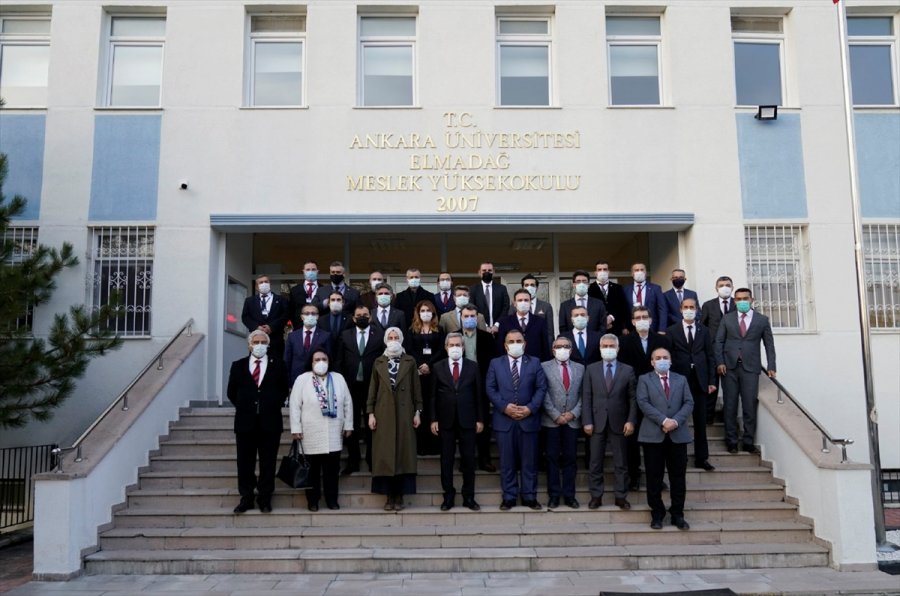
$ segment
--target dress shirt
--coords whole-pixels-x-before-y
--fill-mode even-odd
[[[271,292],[265,295],[260,294],[260,302],[262,306],[262,313],[267,315],[271,308],[272,300],[272,296]]]
[[[617,369],[617,360],[610,361],[602,360],[603,368],[603,376],[605,381],[605,378],[608,364],[612,364],[612,375],[614,379]]]
[[[524,353],[523,356],[517,357],[519,358],[514,358],[508,355],[508,364],[511,373],[512,367],[514,362],[518,362],[518,369],[521,380],[522,369],[521,371],[522,360],[524,357]]]
[[[746,314],[745,324],[748,330],[751,324],[754,311],[752,307]],[[742,313],[737,312],[738,322],[739,326],[742,317]]]
[[[647,289],[646,286],[646,282],[639,283],[635,282],[633,288],[633,304],[635,305],[639,304],[644,305],[647,297],[646,294]],[[641,300],[637,301],[638,291],[639,286],[641,290]]]
[[[525,327],[529,326],[530,320],[530,314],[525,314],[524,317],[525,321],[524,322]],[[522,324],[522,318],[523,318],[522,314],[517,311],[516,314],[520,328]]]
[[[642,346],[644,352],[647,353],[648,347],[649,333],[648,336],[644,337],[640,337],[640,339]]]
[[[264,356],[263,358],[259,359],[260,365],[260,374],[259,383],[261,384],[264,378],[267,369],[268,357]],[[249,370],[252,375],[256,365],[258,359],[250,353],[249,364]]]
[[[688,334],[688,326],[693,327],[691,329],[694,339],[696,339],[697,331],[697,324],[696,320],[691,322],[685,321],[687,320],[682,320],[683,326],[683,330],[686,340],[690,341],[691,339]]]
[[[719,304],[720,312],[725,315],[725,306],[726,302],[728,302],[732,300],[731,298],[725,299],[719,298]],[[734,310],[734,307],[732,303],[730,306],[729,313],[731,311],[730,310]]]
[[[462,371],[464,364],[464,360],[467,358],[461,358],[457,361],[455,361],[448,357],[448,368],[450,371],[452,379],[453,367],[454,361],[459,363],[459,372],[461,376]]]

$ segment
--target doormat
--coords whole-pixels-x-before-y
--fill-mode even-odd
[[[723,589],[711,589],[691,591],[679,590],[668,592],[668,594],[683,594],[691,596],[736,596],[735,592],[727,588]],[[604,591],[599,593],[599,596],[626,596],[634,593]]]

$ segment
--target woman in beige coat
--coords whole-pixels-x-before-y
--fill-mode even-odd
[[[405,354],[402,347],[403,335],[399,328],[391,327],[385,331],[385,352],[374,363],[367,403],[368,425],[372,432],[372,493],[387,495],[387,499],[384,507],[386,511],[399,511],[404,508],[403,495],[416,493],[417,450],[415,429],[420,425],[423,400],[415,358]]]

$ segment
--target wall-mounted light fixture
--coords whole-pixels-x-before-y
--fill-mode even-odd
[[[755,117],[758,120],[764,121],[773,120],[777,120],[777,115],[778,105],[760,105],[756,114]]]

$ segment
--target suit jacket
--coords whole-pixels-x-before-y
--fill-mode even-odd
[[[660,326],[661,330],[667,328],[677,322],[682,321],[681,308],[681,303],[678,299],[675,288],[672,288],[663,293],[668,314],[668,322]],[[683,288],[683,298],[691,298],[697,301],[699,297],[695,291]]]
[[[611,390],[607,389],[605,378],[605,362],[600,361],[586,367],[584,383],[582,385],[582,422],[584,426],[594,426],[595,432],[601,432],[609,421],[610,432],[619,435],[624,434],[624,427],[627,422],[637,425],[636,380],[633,368],[622,362],[617,361]]]
[[[320,315],[317,326],[321,329],[330,333],[335,340],[338,340],[342,332],[349,327],[353,325],[350,315],[342,311],[342,312],[337,315],[337,325],[333,325],[333,316],[330,311],[325,314]]]
[[[602,300],[587,296],[588,324],[588,329],[602,333],[606,331],[606,307]],[[573,330],[573,325],[571,321],[572,311],[576,306],[576,299],[572,298],[563,302],[560,306],[559,321],[560,334]]]
[[[380,320],[380,313],[377,307],[371,311],[370,319],[372,325],[380,330],[383,334],[386,329],[392,327],[397,327],[405,334],[409,328],[408,323],[403,313],[392,304],[388,313],[388,322],[387,326],[382,326]]]
[[[693,328],[694,342],[689,347],[683,324],[679,321],[668,328],[665,332],[671,346],[672,364],[671,369],[689,379],[693,375],[698,384],[705,392],[708,386],[716,384],[716,377],[715,362],[713,354],[713,339],[708,329],[695,321]]]
[[[683,376],[671,371],[668,373],[670,390],[669,398],[666,397],[658,375],[655,371],[640,376],[637,382],[636,397],[638,405],[644,415],[638,434],[638,441],[646,443],[662,443],[666,434],[662,431],[661,426],[665,418],[674,419],[678,425],[676,429],[668,433],[673,443],[691,443],[692,433],[688,426],[688,421],[693,411],[694,403],[687,381]]]
[[[338,291],[330,282],[318,288],[313,301],[320,311],[320,315],[330,314],[328,303],[329,297],[332,292]],[[344,296],[343,312],[352,317],[360,297],[359,291],[344,283],[342,295]]]
[[[651,333],[656,333],[661,329],[666,329],[668,318],[668,311],[665,299],[660,286],[656,284],[644,281],[642,295],[643,304],[648,310],[652,319],[650,329]],[[632,312],[634,304],[634,283],[623,286],[628,313]],[[634,329],[631,323],[631,316],[629,314],[627,320],[627,328],[633,331]]]
[[[571,358],[574,361],[587,366],[601,360],[600,350],[599,345],[602,335],[596,331],[588,330],[585,331],[585,354],[583,357],[578,348],[575,329],[561,334],[565,338],[569,339],[572,345]]]
[[[484,422],[482,380],[477,364],[465,358],[461,359],[459,382],[454,385],[450,360],[446,358],[435,363],[432,372],[431,411],[435,413],[435,418],[441,430],[450,430],[458,427],[464,429],[474,429],[477,422]]]
[[[631,318],[622,286],[613,282],[608,282],[608,295],[604,295],[602,289],[596,281],[590,284],[588,292],[589,297],[600,299],[604,304],[607,313],[614,315],[614,320],[612,325],[608,330],[618,336],[629,324]]]
[[[506,288],[496,280],[491,283],[491,296],[493,307],[493,323],[499,322],[506,314],[509,310],[510,306],[510,298]],[[471,288],[470,296],[471,302],[484,316],[485,320],[489,327],[492,325],[490,320],[488,306],[484,292],[483,282],[477,281]]]
[[[332,337],[330,333],[317,327],[312,330],[309,350],[304,350],[305,328],[299,327],[289,334],[287,339],[284,356],[284,360],[289,372],[289,385],[293,386],[295,379],[308,370],[308,362],[311,355],[316,349],[324,348],[331,359],[332,351]]]
[[[648,342],[647,351],[644,352],[640,338],[637,332],[633,332],[628,335],[621,338],[618,360],[627,364],[634,369],[636,378],[653,370],[653,366],[650,363],[650,356],[654,350],[661,347],[669,349],[670,347],[668,338],[654,333],[648,334]]]
[[[357,378],[359,364],[363,363],[363,382],[367,384],[371,378],[373,364],[376,358],[383,354],[385,347],[383,340],[383,332],[380,328],[370,325],[368,329],[368,337],[363,354],[359,355],[356,327],[346,329],[341,333],[339,345],[333,350],[335,363],[333,369],[339,371],[350,387]]]
[[[439,321],[439,327],[445,334],[453,332],[461,332],[460,323],[457,310],[454,307],[454,309],[441,315]],[[478,312],[477,319],[477,328],[484,331],[488,331],[483,315]]]
[[[321,301],[317,300],[318,293],[321,287],[316,281],[313,290],[313,298],[308,298],[306,293],[307,285],[306,280],[302,280],[291,288],[289,300],[289,317],[294,328],[298,328],[302,326],[302,319],[300,313],[304,305],[308,304],[312,304],[321,309]]]
[[[393,302],[393,307],[402,312],[407,326],[411,325],[414,319],[414,313],[416,305],[421,301],[425,300],[434,304],[435,300],[434,294],[420,287],[413,290],[407,289],[397,293]],[[407,329],[403,328],[404,332]]]
[[[547,321],[542,317],[530,314],[526,330],[521,329],[518,315],[510,315],[500,319],[499,331],[497,335],[497,354],[505,351],[503,346],[506,333],[513,329],[522,331],[526,342],[525,353],[534,357],[541,361],[549,360],[551,357],[550,344],[547,331]]]
[[[700,323],[709,329],[714,341],[723,316],[720,304],[720,299],[717,297],[707,301],[702,305],[701,310]],[[729,298],[729,312],[735,310],[733,299]]]
[[[268,315],[263,316],[260,300],[260,294],[255,294],[245,299],[241,316],[242,322],[248,331],[252,331],[263,325],[269,325],[272,331],[270,335],[270,343],[273,350],[279,353],[283,350],[284,342],[284,331],[288,318],[289,309],[287,301],[280,295],[273,293]]]
[[[547,321],[548,338],[551,346],[555,337],[555,330],[556,322],[554,318],[554,313],[553,306],[548,302],[538,299],[533,299],[534,309],[533,314],[544,317]],[[514,305],[511,305],[508,314],[516,314],[516,310]]]
[[[448,304],[445,306],[442,299],[442,291],[439,290],[438,292],[434,294],[434,303],[439,317],[445,313],[450,312],[455,310],[455,298],[452,290],[448,290]]]
[[[558,428],[556,420],[562,413],[570,412],[576,417],[567,423],[568,427],[575,429],[581,428],[582,402],[582,386],[585,370],[584,366],[570,360],[567,364],[569,371],[570,383],[568,391],[564,385],[559,362],[555,358],[541,364],[547,381],[547,391],[543,401],[541,422],[543,427]]]
[[[742,369],[753,374],[759,374],[762,369],[760,341],[764,344],[767,362],[766,370],[776,371],[776,357],[771,326],[767,317],[755,311],[744,337],[740,335],[739,313],[735,309],[724,316],[718,330],[715,342],[715,359],[717,365],[725,364],[728,369],[734,369],[738,367],[740,358]]]
[[[287,370],[284,364],[280,359],[268,357],[267,368],[259,386],[254,382],[250,369],[250,355],[232,363],[229,375],[226,395],[235,408],[234,433],[259,431],[279,434],[283,432],[283,424],[282,407],[289,394]]]
[[[486,378],[486,388],[487,394],[494,408],[492,420],[493,427],[496,431],[505,432],[518,425],[523,432],[537,432],[540,428],[540,412],[547,389],[547,381],[539,360],[524,354],[519,360],[519,373],[520,381],[518,387],[513,386],[509,357],[505,353],[491,361]],[[514,420],[505,414],[506,406],[512,403],[527,406],[532,414],[521,421]]]

